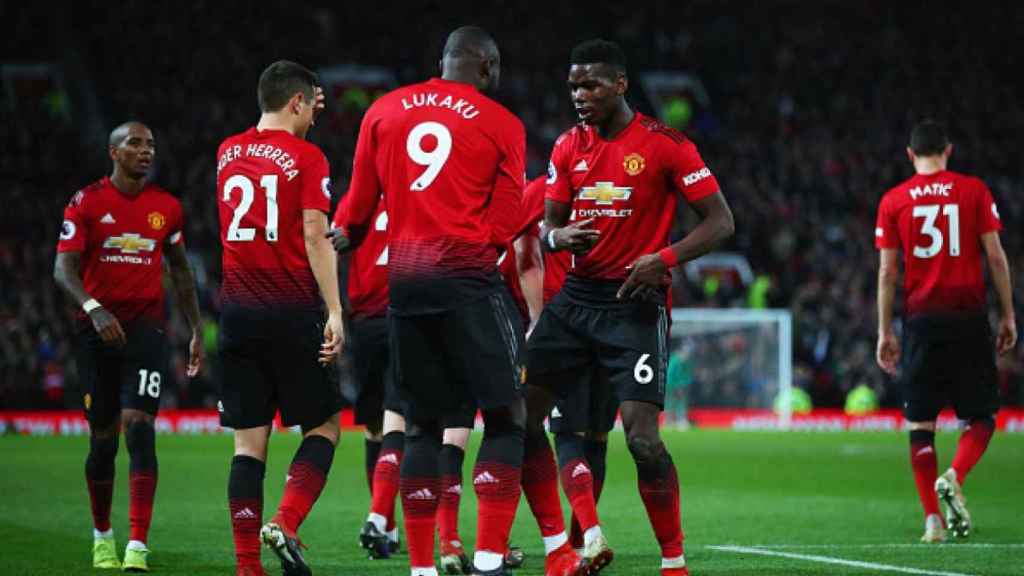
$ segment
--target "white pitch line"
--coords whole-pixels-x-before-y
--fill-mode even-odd
[[[763,544],[748,545],[748,547],[767,550],[778,549],[833,549],[837,550],[850,549],[879,549],[884,548],[907,549],[931,549],[940,548],[945,550],[960,548],[989,549],[1017,549],[1024,548],[1024,543],[964,543],[951,542],[947,543],[887,543],[865,544]],[[730,545],[718,545],[722,546],[732,546]],[[707,546],[713,548],[716,546]]]
[[[707,548],[720,551],[779,557],[800,560],[868,569],[873,570],[895,572],[927,576],[970,576],[962,573],[926,570],[868,562],[855,561],[823,556],[799,554],[754,548],[742,546],[708,546]]]

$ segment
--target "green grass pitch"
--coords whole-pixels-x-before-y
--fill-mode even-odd
[[[1019,491],[1024,480],[1024,435],[996,435],[986,456],[971,475],[965,488],[976,529],[968,541],[937,546],[916,544],[923,525],[910,471],[905,433],[766,433],[715,431],[665,432],[665,437],[680,473],[687,560],[694,575],[926,574],[998,575],[1024,574],[1024,505]],[[83,473],[87,438],[45,438],[0,436],[2,513],[0,517],[0,575],[91,574],[91,522]],[[160,475],[150,546],[153,572],[166,575],[233,575],[233,551],[225,497],[232,438],[224,436],[158,436]],[[408,575],[405,553],[389,561],[368,561],[356,542],[369,503],[363,469],[363,442],[358,432],[344,435],[326,490],[301,531],[315,575]],[[617,557],[603,575],[657,575],[660,556],[635,486],[635,470],[618,431],[610,444],[607,482],[599,508],[606,533]],[[300,439],[293,433],[273,437],[266,481],[266,517],[277,506],[289,461]],[[512,542],[525,548],[528,557],[520,576],[542,575],[542,543],[525,501],[521,503]],[[127,537],[127,454],[119,454],[113,521],[121,553]],[[471,549],[474,538],[475,498],[467,489],[461,508],[461,534]],[[941,472],[952,457],[957,436],[939,433],[937,444]],[[264,563],[271,574],[280,573],[271,554],[264,552]],[[464,474],[468,476],[479,434],[475,434]],[[867,564],[835,564],[836,560]]]

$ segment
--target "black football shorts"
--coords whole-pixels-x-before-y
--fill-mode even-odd
[[[555,434],[561,433],[608,432],[614,428],[619,406],[619,402],[615,392],[608,380],[597,366],[586,366],[575,374],[567,374],[567,377],[573,377],[590,383],[588,385],[576,386],[566,391],[567,396],[558,399],[549,416],[549,427],[551,432]],[[529,384],[529,365],[527,371]]]
[[[86,416],[92,427],[101,428],[110,425],[118,418],[122,409],[136,409],[152,415],[157,415],[163,386],[172,384],[173,378],[169,370],[167,340],[162,329],[146,324],[137,324],[125,327],[126,344],[119,348],[105,344],[91,325],[81,331],[77,338],[77,361],[78,373],[83,393],[83,404]]]
[[[523,332],[519,314],[504,286],[498,286],[490,293],[451,310],[428,314],[407,315],[389,314],[391,343],[395,377],[407,419],[419,423],[439,423],[446,427],[470,426],[477,407],[486,410],[510,405],[522,397],[523,370],[520,357],[523,346]]]
[[[668,317],[664,304],[647,301],[604,302],[587,304],[569,296],[564,286],[544,310],[527,344],[527,370],[529,382],[552,390],[563,402],[573,398],[577,387],[593,386],[595,380],[589,367],[596,367],[601,377],[606,379],[618,401],[643,401],[663,407],[668,358]]]
[[[381,420],[384,409],[400,414],[405,414],[398,397],[393,375],[388,329],[388,321],[385,315],[351,320],[348,338],[348,349],[351,355],[357,393],[354,409],[355,421],[358,425]]]
[[[221,392],[219,406],[222,426],[239,429],[270,425],[276,411],[280,410],[282,424],[310,429],[321,425],[341,409],[343,402],[337,382],[329,376],[329,369],[318,364],[318,356],[323,337],[323,313],[317,310],[272,310],[238,307],[228,307],[223,310],[220,325],[220,380]]]
[[[911,422],[934,421],[942,408],[952,404],[958,418],[968,420],[993,416],[999,409],[998,386],[994,342],[987,317],[980,315],[920,315],[905,322],[902,342],[901,375],[904,415]]]

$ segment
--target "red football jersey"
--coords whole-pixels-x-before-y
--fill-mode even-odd
[[[908,316],[925,313],[946,312],[978,312],[984,310],[986,302],[980,235],[1002,229],[998,212],[990,191],[982,181],[973,177],[950,171],[942,171],[931,175],[916,175],[887,192],[880,203],[875,233],[877,249],[903,249],[905,311]]]
[[[388,305],[388,215],[385,209],[385,204],[381,198],[370,225],[359,230],[349,229],[344,230],[356,247],[350,252],[348,271],[347,291],[352,317],[356,319],[386,315]],[[343,223],[347,220],[348,203],[346,194],[339,205],[333,221],[335,227],[344,227]]]
[[[612,140],[603,139],[591,125],[579,124],[559,137],[552,152],[547,185],[546,198],[572,205],[574,220],[595,219],[592,228],[602,232],[599,241],[587,255],[574,257],[570,273],[583,278],[611,280],[624,280],[628,275],[627,269],[639,256],[655,253],[667,245],[674,218],[678,191],[691,203],[719,191],[719,185],[699,154],[695,145],[682,134],[647,116],[637,112],[629,125]]]
[[[318,147],[285,131],[251,129],[228,138],[218,148],[217,192],[223,253],[222,297],[226,304],[237,304],[249,307],[316,306],[320,303],[319,291],[307,258],[304,239],[302,210],[307,209],[330,212],[329,166],[325,157]]]
[[[84,289],[123,324],[139,321],[163,323],[164,295],[162,280],[162,257],[164,244],[182,243],[183,218],[181,205],[177,199],[159,187],[148,183],[135,198],[122,194],[107,177],[76,193],[66,207],[57,252],[81,252]],[[84,322],[86,318],[80,311],[79,320]]]
[[[497,258],[514,234],[521,218],[520,205],[524,179],[525,131],[521,122],[509,111],[468,84],[436,79],[404,87],[378,98],[363,117],[356,148],[346,227],[368,223],[382,193],[386,198],[389,223],[389,277],[391,306],[395,311],[420,312],[448,310],[466,300],[468,291],[491,288],[497,281]]]

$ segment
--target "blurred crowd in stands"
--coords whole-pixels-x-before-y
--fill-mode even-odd
[[[848,390],[863,383],[877,391],[883,405],[899,405],[899,390],[874,364],[877,255],[873,247],[874,214],[883,191],[912,174],[904,150],[911,125],[929,116],[948,124],[955,146],[950,168],[977,174],[993,189],[1005,227],[1003,239],[1014,275],[1018,304],[1024,301],[1024,206],[1015,198],[1024,183],[1024,103],[1013,88],[1022,56],[1003,44],[1024,25],[1024,10],[1013,3],[993,3],[983,12],[966,5],[924,11],[883,2],[655,2],[596,6],[580,2],[515,2],[335,3],[305,8],[299,3],[155,3],[132,1],[95,6],[75,3],[57,15],[44,6],[26,6],[5,19],[4,87],[0,102],[0,409],[80,406],[74,369],[72,309],[51,280],[54,251],[63,207],[76,190],[110,172],[105,134],[120,121],[139,118],[155,130],[158,150],[154,181],[182,199],[187,219],[186,242],[199,284],[209,362],[200,379],[183,377],[187,332],[173,302],[170,327],[178,386],[165,386],[164,406],[213,406],[216,392],[215,371],[220,255],[214,185],[216,148],[221,138],[254,124],[258,116],[254,87],[260,70],[273,60],[288,57],[314,68],[356,63],[389,69],[400,85],[433,76],[446,32],[463,23],[478,23],[494,33],[502,49],[502,89],[497,95],[527,126],[529,176],[542,175],[553,140],[574,121],[565,81],[569,49],[578,41],[597,35],[618,41],[630,56],[631,100],[639,110],[654,112],[637,79],[646,70],[682,71],[701,79],[709,97],[684,128],[718,178],[736,216],[736,235],[723,250],[744,255],[755,280],[675,278],[677,307],[780,307],[793,311],[795,384],[810,394],[815,406],[841,406]],[[335,192],[346,190],[359,116],[336,114],[311,134],[330,159]],[[1024,403],[1024,353],[1000,360],[1005,402]],[[712,391],[725,375],[703,370],[701,390]],[[722,404],[744,405],[742,391],[733,399],[722,382]],[[332,98],[334,110],[347,104]]]

